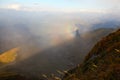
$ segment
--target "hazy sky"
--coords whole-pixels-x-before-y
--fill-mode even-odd
[[[36,44],[40,44],[40,48],[48,46],[47,47],[52,45],[52,46],[60,44],[65,41],[71,39],[73,39],[75,34],[76,29],[79,29],[80,33],[85,32],[91,30],[94,25],[97,24],[103,23],[103,27],[105,21],[107,25],[111,23],[108,21],[113,21],[113,24],[118,25],[118,21],[116,24],[114,23],[116,19],[120,21],[119,19],[120,15],[119,16],[120,10],[120,4],[119,6],[120,0],[0,0],[0,26],[3,27],[5,26],[5,31],[3,31],[7,34],[11,34],[11,36],[5,38],[8,40],[13,41],[13,43],[11,41],[10,46],[13,44],[13,46],[15,42],[17,43],[20,41],[25,42],[22,44],[26,46],[25,50],[28,50],[28,54],[31,54],[29,53],[29,48],[30,48],[33,48],[31,49],[32,51],[34,47],[35,49],[35,50],[39,48],[39,45],[36,49]],[[29,40],[31,42],[27,41],[26,36],[28,36],[23,34],[24,32],[27,34],[25,30],[27,29],[32,35],[35,35],[31,38],[34,38],[33,43],[30,38]],[[69,12],[76,12],[74,13],[70,14]],[[69,13],[66,13],[64,15],[64,11]],[[30,47],[27,44],[31,43],[30,44]],[[14,9],[12,10],[7,10],[9,9]],[[43,12],[41,11],[47,11],[45,12],[41,13]],[[7,47],[8,47],[7,43],[6,46]],[[28,55],[27,54],[25,51],[26,55]],[[21,42],[20,45],[22,45]],[[37,11],[39,12],[34,12]],[[109,13],[110,11],[110,15]],[[25,37],[25,41],[24,39]]]
[[[71,12],[78,11],[103,11],[101,12],[108,10],[115,9],[119,10],[117,9],[120,9],[120,4],[119,6],[120,0],[0,0],[0,8],[6,8],[20,10],[28,10],[33,11],[37,10],[38,11],[67,11]]]

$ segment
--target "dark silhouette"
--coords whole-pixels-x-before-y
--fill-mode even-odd
[[[75,34],[76,37],[80,37],[79,29],[76,29]]]

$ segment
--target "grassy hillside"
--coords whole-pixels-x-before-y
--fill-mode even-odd
[[[17,52],[19,51],[19,48],[14,48],[1,54],[0,55],[0,63],[5,63],[3,64],[7,63],[5,64],[10,63],[15,61],[17,56]]]
[[[16,69],[16,70],[21,72],[24,73],[29,73],[36,76],[36,75],[40,75],[45,74],[48,76],[49,75],[54,74],[58,76],[59,76],[59,72],[58,74],[57,70],[61,70],[62,71],[67,70],[74,67],[78,64],[82,62],[83,62],[85,55],[90,51],[94,44],[98,42],[102,37],[108,34],[114,30],[115,29],[107,29],[103,28],[105,29],[98,29],[93,31],[87,32],[86,31],[86,35],[81,34],[80,37],[76,37],[73,39],[69,41],[64,42],[59,45],[52,47],[49,48],[37,53],[31,57],[28,58],[12,66],[12,69]],[[92,40],[95,39],[94,41]],[[33,73],[34,71],[34,75]]]
[[[31,74],[32,76],[28,76],[30,78],[26,78],[26,76],[27,75],[23,76],[24,74],[20,73],[22,72],[25,73],[28,69],[29,73],[34,73],[35,73],[34,76],[35,74],[38,78],[38,74],[37,76],[36,73],[38,73],[40,78],[44,75],[41,75],[42,71],[40,70],[43,70],[47,72],[55,70],[60,70],[60,71],[56,71],[58,72],[54,75],[56,76],[56,74],[61,74],[61,70],[62,68],[66,68],[67,69],[71,67],[71,66],[75,66],[74,64],[70,64],[70,62],[72,62],[76,64],[80,63],[85,55],[84,53],[87,53],[96,42],[102,37],[113,31],[115,29],[100,29],[96,30],[88,32],[85,34],[80,35],[80,38],[75,38],[75,40],[68,42],[65,43],[54,47],[49,49],[49,50],[44,51],[40,54],[38,54],[29,59],[26,59],[23,63],[23,60],[19,66],[19,64],[15,64],[16,67],[17,65],[17,70],[16,72],[16,68],[13,67],[12,70],[10,66],[5,67],[5,70],[1,71],[0,72],[0,80],[31,80],[40,80],[35,78],[34,79],[33,74]],[[80,67],[78,67],[73,70],[69,71],[71,73],[66,74],[65,80],[75,80],[79,79],[79,73],[82,76],[85,74],[81,73],[85,71],[84,70],[83,71],[79,71],[79,69],[81,70],[82,68]],[[11,49],[11,50],[1,54],[2,57],[0,58],[6,62],[7,61],[8,63],[14,61],[15,58],[12,56],[11,58],[11,55],[15,55],[16,53],[19,49],[17,48],[13,49]],[[49,77],[48,76],[49,80],[54,80],[55,77],[52,78],[54,79],[49,79],[51,78]],[[82,65],[83,67],[86,66],[85,70],[86,68],[87,70],[87,65]],[[8,53],[12,53],[11,54],[9,57]],[[85,62],[87,62],[87,55]],[[119,51],[117,48],[114,50]],[[63,72],[62,75],[65,73],[67,72]],[[87,47],[82,47],[85,46]],[[4,57],[5,54],[5,59]],[[87,64],[90,65],[92,64]],[[90,55],[89,57],[91,57]],[[96,66],[95,64],[94,66]],[[23,68],[23,72],[22,70]],[[76,72],[77,70],[77,74]],[[22,76],[20,75],[22,74]],[[81,46],[82,45],[84,46]],[[45,62],[42,62],[43,61]]]
[[[10,72],[6,71],[8,72],[4,71],[5,72],[0,72],[0,80],[32,80],[27,78],[26,77],[19,74],[17,74],[14,72]],[[33,78],[33,80],[34,80],[34,79]]]
[[[117,31],[112,33],[105,37],[100,41],[96,44],[86,57],[84,61],[81,65],[79,65],[75,68],[71,70],[65,75],[63,80],[120,80],[120,29]]]

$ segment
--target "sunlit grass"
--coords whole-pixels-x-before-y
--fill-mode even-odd
[[[16,60],[17,54],[17,53],[19,50],[19,48],[15,48],[11,49],[5,52],[0,55],[0,62],[3,63],[10,63]]]

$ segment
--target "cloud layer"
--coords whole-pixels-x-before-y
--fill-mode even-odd
[[[21,9],[21,5],[19,4],[10,4],[5,7],[6,8],[11,9],[20,10]]]
[[[69,0],[71,1],[65,0],[65,4],[69,4],[69,7],[68,5],[64,5],[60,3],[60,4],[58,7],[56,4],[59,4],[56,2],[60,0],[58,0],[54,3],[54,2],[52,3],[56,6],[54,6],[50,4],[49,5],[47,1],[46,0],[46,4],[43,4],[38,2],[28,3],[26,1],[26,4],[18,3],[9,3],[1,5],[0,8],[9,9],[19,10],[30,11],[50,11],[65,12],[97,12],[101,13],[112,12],[116,12],[120,11],[120,4],[119,6],[120,0]]]

